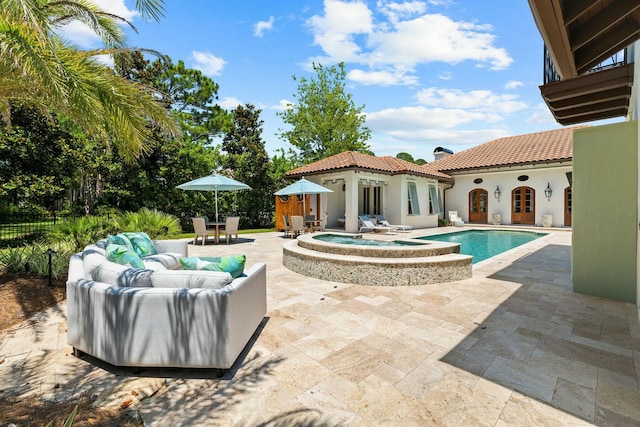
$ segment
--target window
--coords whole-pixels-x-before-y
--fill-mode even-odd
[[[441,201],[439,195],[438,188],[434,185],[429,185],[429,199],[430,203],[429,208],[429,214],[440,214],[442,211]]]
[[[408,215],[419,215],[420,213],[417,191],[415,182],[408,182]]]
[[[361,210],[361,213],[366,214],[370,214],[370,188],[368,187],[364,187],[363,190],[363,206]]]

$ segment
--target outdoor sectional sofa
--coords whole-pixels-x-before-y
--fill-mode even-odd
[[[187,256],[187,241],[153,241],[158,254],[142,258],[146,268],[134,268],[108,261],[105,255],[106,240],[85,247],[83,252],[73,255],[70,261],[67,289],[68,344],[72,346],[76,355],[87,354],[116,366],[143,367],[169,367],[230,369],[264,318],[266,311],[266,267],[264,263],[256,263],[234,280],[229,273],[214,271],[182,270],[180,258]]]

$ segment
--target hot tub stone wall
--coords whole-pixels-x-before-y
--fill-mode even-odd
[[[396,286],[419,285],[448,282],[466,279],[472,277],[472,257],[458,254],[452,254],[428,257],[396,258],[376,258],[348,255],[341,255],[318,252],[298,246],[296,241],[286,243],[283,247],[283,265],[293,271],[308,276],[324,280],[365,285],[386,286]]]

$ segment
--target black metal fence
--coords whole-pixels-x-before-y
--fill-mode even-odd
[[[54,226],[59,222],[71,218],[79,217],[74,215],[62,215],[54,212],[49,214],[18,213],[4,214],[0,214],[0,248],[22,245],[27,242],[32,242],[43,236]],[[241,212],[237,213],[220,213],[220,219],[229,216],[240,216],[240,229],[259,228],[272,228],[274,225],[273,212],[269,211],[249,214]],[[185,218],[182,222],[184,232],[189,232],[193,231],[191,218]],[[109,218],[109,215],[104,215],[105,220]]]
[[[35,240],[43,235],[62,218],[54,213],[50,214],[14,213],[10,214],[4,214],[0,215],[0,247],[5,247],[26,242]]]

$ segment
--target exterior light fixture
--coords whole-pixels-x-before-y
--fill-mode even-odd
[[[501,192],[499,187],[498,185],[495,191],[494,190],[494,195],[497,200],[500,201]]]
[[[551,190],[550,186],[548,182],[547,188],[544,191],[545,196],[546,196],[548,200],[549,202],[552,195],[552,188]]]

